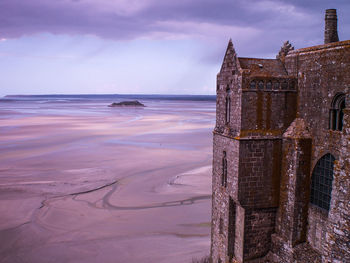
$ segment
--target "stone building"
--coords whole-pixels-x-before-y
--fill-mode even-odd
[[[213,142],[213,184],[211,258],[213,263],[236,262],[350,262],[350,109],[345,101],[350,101],[350,40],[339,41],[337,31],[337,17],[335,9],[326,10],[325,44],[296,50],[287,41],[275,59],[243,58],[237,56],[231,40],[228,45],[221,69],[217,76],[217,111]]]

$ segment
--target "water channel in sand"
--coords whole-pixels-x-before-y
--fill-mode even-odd
[[[114,262],[146,262],[191,262],[191,258],[204,256],[209,253],[210,235],[212,132],[215,119],[215,101],[153,100],[141,101],[147,108],[108,108],[109,100],[66,101],[54,100],[16,100],[0,101],[0,262],[14,263],[19,262]]]

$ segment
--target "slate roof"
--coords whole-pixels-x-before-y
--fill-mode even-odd
[[[288,76],[287,72],[282,62],[278,59],[269,59],[247,58],[239,58],[238,57],[241,68],[248,73],[248,74],[252,76],[277,77],[284,76]]]

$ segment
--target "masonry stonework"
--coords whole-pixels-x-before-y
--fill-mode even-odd
[[[216,124],[213,134],[213,181],[211,259],[213,263],[226,262],[350,262],[350,110],[346,102],[350,101],[350,40],[338,42],[336,9],[326,10],[325,44],[317,46],[295,50],[289,42],[285,43],[275,59],[240,58],[237,54],[230,39],[221,69],[217,77],[217,103]]]

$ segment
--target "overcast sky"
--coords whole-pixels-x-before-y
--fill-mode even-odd
[[[11,94],[74,94],[113,93],[180,94],[215,94],[215,77],[220,67],[228,40],[232,39],[239,56],[248,57],[274,58],[284,41],[288,40],[297,48],[315,45],[323,43],[324,17],[324,9],[337,7],[339,35],[340,40],[350,39],[350,0],[297,0],[293,1],[259,0],[0,0],[0,96]]]

